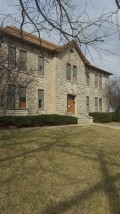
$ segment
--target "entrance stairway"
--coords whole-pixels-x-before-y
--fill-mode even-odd
[[[81,113],[78,118],[78,124],[89,124],[93,123],[93,118],[88,115],[89,114]]]

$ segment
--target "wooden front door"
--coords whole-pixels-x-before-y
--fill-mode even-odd
[[[75,114],[75,96],[71,95],[67,95],[67,112],[69,112],[73,114]]]

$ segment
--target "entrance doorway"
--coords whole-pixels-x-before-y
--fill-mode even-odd
[[[71,95],[67,95],[67,112],[69,112],[73,114],[75,114],[75,96]]]

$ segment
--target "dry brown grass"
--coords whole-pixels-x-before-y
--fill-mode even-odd
[[[24,129],[12,130],[0,130],[0,214],[55,214],[59,213],[72,214],[120,214],[120,131],[110,129],[106,127],[88,126],[79,126],[69,127]]]

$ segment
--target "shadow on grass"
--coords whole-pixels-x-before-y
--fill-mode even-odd
[[[104,192],[108,199],[109,204],[109,208],[110,214],[120,214],[120,203],[119,194],[115,185],[115,182],[119,180],[120,178],[120,174],[115,175],[117,176],[112,176],[110,175],[105,162],[105,157],[103,151],[100,150],[98,154],[98,161],[100,165],[100,168],[102,177],[101,182],[97,183],[89,189],[85,190],[79,194],[75,195],[74,196],[69,198],[66,200],[62,201],[57,204],[53,206],[49,206],[41,213],[44,214],[57,214],[62,213],[71,209],[72,207],[80,204],[92,197],[93,194],[98,193],[102,191],[104,191]]]
[[[53,149],[54,147],[59,149],[59,151],[65,154],[91,160],[96,161],[99,163],[101,175],[101,181],[97,183],[93,186],[71,197],[66,200],[59,202],[56,204],[52,204],[46,208],[43,212],[40,213],[45,214],[49,214],[49,213],[53,214],[57,214],[62,213],[66,211],[68,211],[74,206],[76,206],[91,198],[95,193],[100,193],[101,191],[105,191],[104,192],[107,197],[109,204],[109,208],[110,214],[120,214],[120,203],[119,194],[117,189],[114,183],[120,179],[120,174],[113,176],[110,175],[107,164],[119,166],[119,164],[106,161],[105,156],[103,150],[96,151],[95,149],[90,147],[90,146],[86,148],[85,144],[80,144],[80,146],[72,145],[65,139],[66,135],[65,133],[61,136],[62,135],[55,136],[52,138],[53,142],[51,143],[45,142],[37,148],[35,149],[28,150],[19,154],[4,158],[0,160],[1,163],[6,161],[13,160],[20,157],[25,157],[30,154],[45,151],[49,151]],[[68,150],[72,148],[74,149],[74,148],[79,150],[80,151],[76,153]],[[94,154],[98,156],[97,157],[93,157],[90,155]]]

